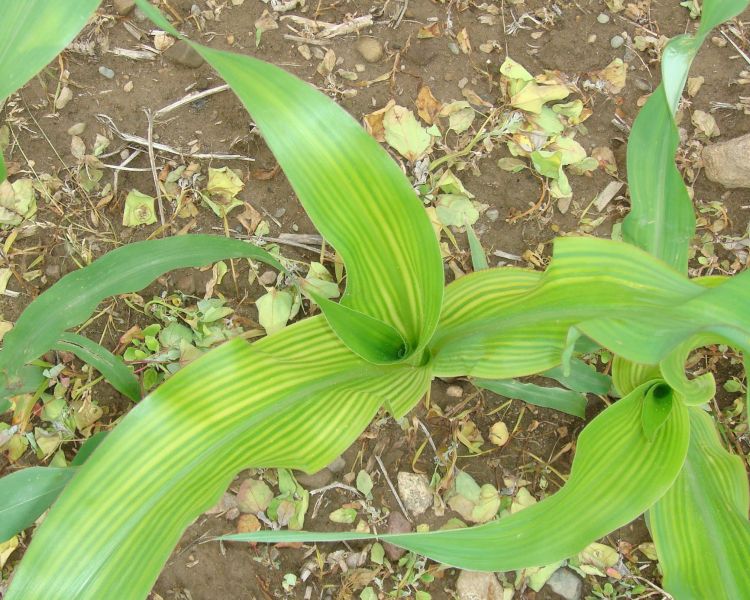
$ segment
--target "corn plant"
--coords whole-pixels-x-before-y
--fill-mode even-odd
[[[555,240],[551,263],[544,273],[516,268],[483,269],[445,286],[439,249],[428,218],[408,181],[386,152],[330,99],[280,69],[255,59],[192,44],[232,87],[252,115],[316,227],[345,262],[347,288],[338,304],[313,295],[322,312],[252,344],[237,338],[193,362],[141,401],[80,465],[55,477],[53,484],[0,485],[0,515],[17,523],[4,534],[28,525],[53,497],[63,488],[15,573],[7,598],[144,598],[186,526],[216,502],[238,470],[250,467],[285,467],[317,472],[353,442],[383,405],[397,419],[407,413],[427,391],[433,378],[464,376],[493,381],[570,368],[579,341],[590,340],[616,354],[614,383],[622,397],[591,421],[580,435],[570,477],[562,490],[519,513],[469,529],[398,535],[267,532],[225,538],[256,541],[382,539],[455,567],[497,571],[549,564],[575,554],[591,542],[647,512],[667,588],[677,598],[750,598],[750,532],[747,479],[740,459],[724,451],[711,418],[702,408],[715,392],[711,374],[689,380],[683,367],[691,350],[710,343],[724,343],[746,353],[750,351],[750,308],[740,299],[750,291],[750,277],[687,279],[687,249],[695,228],[691,204],[673,161],[678,137],[673,117],[692,57],[710,29],[742,11],[746,0],[706,0],[699,34],[674,40],[664,52],[663,85],[652,95],[633,126],[628,159],[633,210],[622,228],[629,243],[571,236]],[[126,246],[59,282],[30,305],[7,338],[0,360],[11,393],[29,387],[24,378],[28,363],[58,341],[100,297],[143,285],[155,275],[132,267],[126,283],[103,284],[69,319],[55,307],[72,291],[81,292],[108,275],[101,263],[123,260],[138,251]],[[178,37],[179,33],[145,0],[137,2],[158,26]],[[221,249],[228,257],[251,251],[257,259],[274,260],[245,246]],[[48,330],[38,334],[31,316],[47,314]],[[182,250],[211,240],[184,237]],[[215,260],[216,252],[192,257],[192,262]],[[162,270],[182,265],[175,261],[159,263]],[[36,342],[25,350],[25,335]]]

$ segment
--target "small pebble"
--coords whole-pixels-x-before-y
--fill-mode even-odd
[[[135,5],[135,0],[114,0],[113,2],[114,8],[118,15],[123,16],[127,15],[134,9]]]
[[[446,389],[446,393],[449,397],[458,398],[462,397],[463,393],[463,388],[458,385],[451,385]]]
[[[590,34],[588,37],[587,41],[591,44],[596,42],[597,38],[597,35],[595,34]]]
[[[327,469],[333,473],[338,473],[344,470],[346,466],[346,462],[343,457],[339,456],[327,466]]]
[[[364,72],[366,68],[364,64],[358,63],[359,64],[355,64],[355,71],[359,73],[360,73]]]
[[[618,35],[614,35],[616,36],[613,36],[610,42],[612,48],[615,49],[619,48],[623,45],[625,41],[623,37]]]
[[[184,40],[179,40],[162,54],[165,58],[172,63],[192,68],[197,68],[201,66],[204,61],[201,55],[196,51]]]
[[[123,90],[127,93],[131,92],[133,89],[134,88],[134,84],[132,80],[130,81],[129,81],[123,86]]]
[[[357,42],[355,46],[360,55],[368,62],[373,63],[378,62],[383,56],[383,47],[376,39],[369,37],[362,37]]]
[[[67,131],[68,135],[73,136],[79,136],[85,131],[86,127],[86,123],[80,122],[71,126]]]
[[[114,71],[113,70],[109,68],[104,66],[100,66],[98,70],[101,75],[108,79],[113,79],[115,75]]]
[[[459,55],[460,54],[460,50],[458,46],[455,42],[450,42],[448,46],[449,46],[449,50],[455,55]]]
[[[277,209],[274,213],[274,217],[277,218],[281,218],[286,212],[286,208],[282,208],[284,207]]]
[[[459,80],[457,84],[459,88],[459,89],[463,89],[468,83],[468,78],[465,77],[460,80]]]
[[[713,36],[711,39],[712,44],[713,44],[718,47],[724,47],[728,44],[727,43],[726,39],[720,36]]]
[[[609,22],[610,20],[610,16],[605,13],[600,13],[597,17],[597,21],[601,24],[605,24]]]
[[[277,279],[277,273],[269,270],[264,272],[259,278],[260,283],[266,286],[269,286],[275,283]]]
[[[645,79],[641,77],[634,77],[633,80],[636,87],[640,90],[648,93],[652,91],[652,87],[650,83]]]
[[[495,222],[499,217],[499,212],[498,210],[493,208],[486,211],[486,215],[490,221]]]

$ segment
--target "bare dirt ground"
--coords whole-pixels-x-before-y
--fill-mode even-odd
[[[482,208],[475,227],[491,263],[543,268],[554,236],[574,232],[609,237],[628,209],[626,185],[599,209],[591,204],[611,182],[625,181],[627,131],[646,95],[659,83],[658,40],[694,29],[689,9],[672,0],[640,0],[619,10],[618,2],[509,0],[493,2],[406,0],[364,3],[350,0],[318,1],[280,12],[258,0],[170,0],[162,5],[189,37],[214,47],[250,54],[275,63],[330,94],[358,120],[393,101],[412,110],[424,85],[440,103],[466,99],[479,114],[466,134],[447,133],[430,155],[431,161],[464,150],[491,111],[503,105],[498,69],[508,55],[535,76],[549,69],[576,84],[579,98],[592,113],[575,136],[588,154],[607,148],[594,171],[569,177],[573,194],[568,206],[550,197],[547,180],[528,168],[514,174],[496,166],[499,160],[510,156],[505,143],[477,144],[451,167]],[[13,271],[7,289],[18,293],[0,297],[1,318],[13,323],[25,305],[64,274],[127,242],[181,232],[252,235],[241,207],[229,213],[225,223],[193,191],[205,188],[205,179],[188,178],[180,207],[165,199],[166,225],[122,226],[125,196],[133,189],[155,196],[154,180],[146,146],[127,142],[122,134],[148,138],[148,111],[156,111],[195,91],[208,90],[224,83],[202,60],[190,65],[172,49],[154,54],[142,49],[167,44],[150,33],[155,28],[138,13],[107,2],[74,45],[7,102],[2,116],[10,131],[5,153],[12,176],[55,179],[49,199],[39,198],[37,214],[20,226],[3,230],[5,265]],[[356,474],[364,468],[374,481],[371,517],[387,528],[389,512],[402,510],[376,457],[395,486],[401,471],[442,476],[455,464],[481,484],[492,483],[510,503],[523,487],[537,500],[559,489],[568,470],[583,420],[476,390],[468,381],[435,382],[431,397],[399,424],[382,414],[333,469],[299,481],[310,491],[337,482],[354,487]],[[410,555],[373,562],[369,544],[348,544],[277,548],[208,541],[213,535],[237,531],[237,513],[232,511],[203,516],[189,528],[153,589],[153,599],[358,598],[367,586],[380,597],[456,598],[458,572]],[[697,93],[687,96],[681,110],[683,143],[677,160],[692,187],[700,219],[692,267],[695,273],[734,273],[747,265],[749,190],[729,190],[704,178],[698,158],[708,136],[694,125],[696,110],[713,115],[722,141],[750,132],[750,108],[743,112],[740,97],[748,94],[747,32],[750,13],[733,24],[738,35],[717,33],[699,54],[690,76],[705,78]],[[179,150],[180,154],[156,150],[155,168],[162,182],[181,165],[205,177],[208,167],[232,166],[246,184],[238,199],[254,208],[268,227],[266,237],[316,233],[247,113],[230,91],[221,91],[171,111],[154,122],[153,140]],[[597,598],[661,597],[658,572],[648,546],[648,534],[641,520],[601,540],[617,552],[617,566],[585,578],[583,595]],[[248,330],[258,326],[254,300],[266,291],[244,262],[214,288]],[[130,328],[154,322],[140,311],[137,297],[114,302],[82,332],[113,349]],[[212,270],[169,273],[139,295],[143,298],[179,293],[202,297]],[[330,521],[329,514],[357,497],[346,489],[335,488],[312,497],[305,529],[351,528]],[[371,14],[373,24],[353,33],[321,41],[301,18],[337,24]],[[94,388],[102,412],[94,428],[106,428],[131,406],[103,383]],[[472,269],[465,236],[454,229],[457,245],[445,241],[447,279]],[[616,59],[624,60],[627,82],[617,93],[587,83]],[[504,576],[511,598],[558,598],[548,585],[536,593],[512,572]],[[440,527],[458,513],[432,508],[409,523]],[[91,183],[86,174],[98,135],[110,143],[99,155],[101,180]],[[0,457],[0,474],[41,461],[29,450],[16,460]],[[491,425],[503,420],[512,434],[502,448],[488,442]],[[284,257],[310,262],[320,253],[281,243]],[[474,426],[484,438],[480,453],[472,454],[460,438]],[[710,349],[696,359],[696,368],[715,369],[721,349]],[[232,153],[254,161],[191,158],[191,154]],[[716,410],[730,411],[738,394],[722,391]],[[609,400],[590,395],[588,417],[596,415]],[[716,374],[719,385],[743,372],[737,366]],[[270,21],[278,27],[264,30],[256,47],[256,26]],[[410,176],[416,179],[414,166],[391,150]],[[3,568],[8,577],[27,539]],[[738,435],[735,446],[747,456],[748,440]],[[60,102],[62,88],[73,91],[69,102]],[[131,52],[140,51],[152,60],[135,59]],[[599,357],[598,369],[607,372],[606,358]],[[67,368],[80,375],[80,365],[70,362]],[[70,458],[77,444],[62,446]],[[236,493],[246,473],[229,490]],[[730,435],[736,423],[726,416]]]

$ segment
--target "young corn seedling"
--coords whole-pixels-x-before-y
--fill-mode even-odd
[[[316,227],[345,261],[347,288],[338,304],[313,295],[323,312],[254,343],[234,339],[187,366],[139,403],[76,470],[55,470],[46,503],[64,486],[15,573],[7,598],[144,598],[188,523],[215,503],[236,473],[247,466],[319,470],[352,443],[383,404],[397,418],[408,412],[428,389],[433,377],[469,376],[493,382],[570,366],[577,342],[589,339],[617,355],[613,382],[623,397],[590,422],[580,435],[570,477],[561,491],[518,513],[469,529],[398,535],[262,532],[225,539],[265,541],[324,541],[379,538],[447,564],[469,569],[501,571],[548,564],[565,558],[647,511],[668,591],[678,598],[741,598],[750,596],[750,532],[747,479],[740,460],[724,451],[710,416],[701,407],[715,392],[712,375],[688,380],[683,366],[693,348],[719,342],[750,352],[750,307],[739,299],[750,291],[750,277],[687,279],[687,246],[694,230],[693,209],[673,161],[677,140],[673,116],[692,57],[710,29],[744,9],[746,1],[706,0],[699,34],[674,40],[664,53],[662,86],[653,94],[633,127],[628,158],[633,211],[622,227],[628,243],[575,236],[556,240],[551,263],[544,273],[514,268],[483,269],[445,286],[439,248],[424,210],[403,174],[382,148],[330,99],[276,67],[257,60],[192,44],[234,89],[255,120]],[[28,389],[27,364],[67,335],[62,332],[84,319],[102,297],[142,287],[161,270],[248,253],[273,265],[273,259],[248,245],[211,249],[216,239],[186,237],[158,241],[164,254],[195,252],[139,268],[149,245],[124,247],[65,278],[31,304],[6,339],[0,362],[13,392]],[[0,484],[2,524],[16,522],[2,531],[9,535],[30,523],[45,507],[23,487]],[[163,30],[180,35],[146,0],[137,3]],[[113,265],[129,275],[127,281],[107,281]]]

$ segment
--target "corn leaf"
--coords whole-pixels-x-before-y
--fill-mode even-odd
[[[488,379],[506,379],[535,374],[565,363],[578,335],[582,333],[626,359],[646,364],[656,364],[699,332],[746,350],[750,347],[750,306],[736,300],[750,294],[750,274],[741,274],[711,289],[692,282],[632,245],[602,239],[569,237],[556,240],[551,264],[544,274],[510,268],[485,270],[462,277],[448,286],[441,320],[431,347],[436,375],[441,377],[467,375]]]
[[[545,371],[542,375],[557,381],[569,389],[583,393],[592,393],[602,395],[606,394],[612,389],[612,381],[611,377],[601,373],[581,360],[573,358],[568,365],[569,372],[565,374],[565,370],[561,366]]]
[[[665,589],[678,600],[712,598],[750,598],[750,536],[748,480],[743,461],[740,457],[730,454],[723,448],[711,417],[699,408],[690,408],[691,437],[686,462],[674,485],[655,505],[648,513],[651,532],[657,549]]]
[[[452,566],[473,570],[502,571],[550,564],[574,555],[590,543],[632,520],[647,509],[668,490],[679,473],[687,451],[689,432],[687,409],[678,403],[652,442],[648,441],[640,427],[643,399],[649,385],[639,388],[601,413],[580,434],[569,480],[559,492],[528,508],[485,525],[463,529],[414,534],[370,536],[360,534],[268,531],[226,536],[220,539],[238,541],[328,541],[378,538]]]
[[[3,2],[0,26],[0,102],[23,85],[50,62],[68,45],[81,30],[100,3],[100,0],[78,0],[73,3],[62,3],[57,0],[25,0],[17,2]]]
[[[495,380],[477,379],[473,382],[479,387],[489,390],[504,397],[523,401],[533,405],[557,410],[584,419],[587,400],[583,394],[577,392],[556,387],[546,387],[530,383],[525,383],[514,380]]]
[[[391,363],[403,360],[425,347],[437,323],[444,284],[440,252],[429,219],[408,180],[382,147],[345,111],[316,89],[275,66],[247,56],[216,50],[192,43],[193,47],[212,65],[232,88],[250,113],[282,168],[314,225],[342,258],[347,268],[347,287],[340,304],[392,327],[405,342],[405,352],[398,348],[398,339],[391,335],[385,338],[385,343],[371,352],[373,358],[385,353]],[[369,342],[359,340],[353,347],[349,327],[353,315],[331,310],[327,304],[321,307],[332,328],[352,350],[366,356],[361,345]],[[179,34],[146,0],[137,0],[138,6],[163,29]],[[368,328],[368,321],[364,319],[361,329]],[[373,346],[383,337],[368,343]]]
[[[75,472],[76,468],[30,467],[15,472],[0,479],[0,539],[5,540],[28,527],[46,510],[63,489]]]
[[[9,395],[20,393],[23,383],[20,373],[24,365],[52,348],[66,330],[85,321],[105,297],[140,290],[164,272],[177,268],[196,267],[227,258],[251,258],[281,269],[280,263],[265,251],[251,244],[218,236],[200,235],[184,235],[170,238],[133,243],[110,252],[86,267],[68,274],[32,302],[24,311],[13,328],[4,337],[4,346],[0,356],[0,372],[6,376],[5,393]]]
[[[80,0],[70,5],[62,3],[57,0],[26,0],[4,3],[0,23],[0,100],[0,106],[9,95],[20,88],[69,44],[85,24],[99,4],[101,0]],[[0,182],[6,178],[7,172],[2,154],[0,151]]]
[[[382,404],[413,406],[426,390],[431,376],[427,369],[401,365],[375,366],[348,350],[319,316],[302,321],[251,345],[237,338],[188,365],[136,406],[106,438],[69,483],[37,532],[16,574],[5,600],[49,597],[85,599],[145,597],[185,527],[217,501],[237,472],[249,466],[295,468],[313,472],[325,466],[355,440]]]
[[[695,233],[695,218],[692,202],[675,163],[675,155],[680,140],[674,118],[693,58],[710,31],[724,21],[740,13],[748,4],[748,0],[706,0],[703,5],[701,26],[695,36],[684,35],[673,38],[663,51],[662,70],[663,83],[655,91],[641,110],[634,123],[628,140],[627,157],[628,181],[631,199],[631,213],[623,220],[622,233],[625,240],[646,250],[683,273],[687,273],[688,251],[690,242]]]
[[[71,352],[81,360],[97,369],[115,389],[135,402],[141,400],[141,392],[140,385],[137,379],[119,356],[114,355],[102,346],[80,335],[71,333],[63,333],[60,339],[54,344],[53,349]]]

